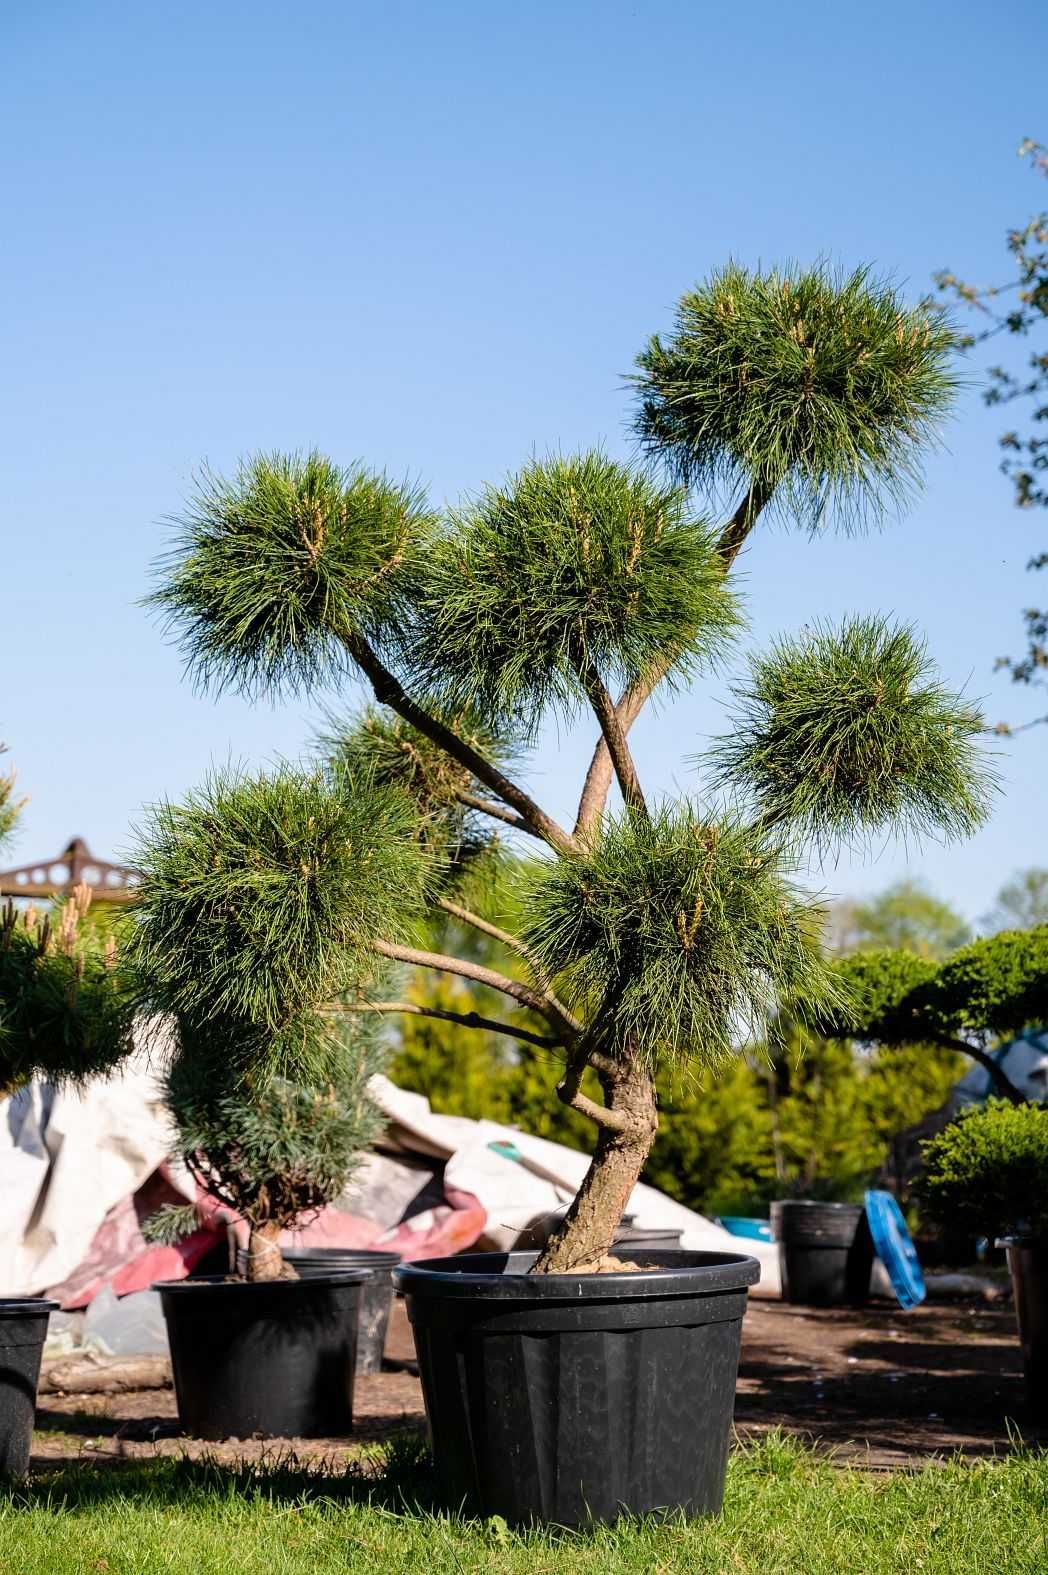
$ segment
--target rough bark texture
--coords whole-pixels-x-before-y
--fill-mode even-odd
[[[272,1221],[251,1227],[249,1239],[247,1263],[247,1280],[252,1281],[267,1281],[290,1277],[293,1273],[284,1262],[278,1241],[281,1230],[280,1224]]]
[[[599,1074],[608,1108],[627,1119],[623,1130],[600,1129],[592,1162],[576,1196],[563,1219],[546,1244],[531,1272],[536,1273],[570,1272],[582,1265],[593,1265],[608,1254],[627,1203],[651,1150],[658,1124],[654,1086],[648,1071],[636,1061],[625,1061],[613,1071]]]

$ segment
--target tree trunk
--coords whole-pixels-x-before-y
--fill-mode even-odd
[[[566,1272],[596,1264],[609,1253],[627,1203],[647,1159],[657,1131],[658,1119],[653,1081],[645,1068],[634,1062],[625,1062],[617,1073],[600,1075],[607,1107],[628,1117],[629,1124],[623,1132],[601,1127],[591,1165],[561,1224],[554,1230],[531,1272],[536,1273]]]
[[[250,1228],[247,1263],[247,1280],[252,1281],[268,1281],[293,1277],[293,1273],[284,1262],[278,1243],[281,1227],[277,1222],[267,1222]]]

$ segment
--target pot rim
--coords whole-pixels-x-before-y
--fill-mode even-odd
[[[371,1272],[363,1267],[312,1274],[307,1278],[294,1278],[254,1281],[217,1275],[209,1275],[153,1282],[150,1288],[163,1294],[180,1293],[226,1292],[237,1293],[246,1290],[285,1288],[299,1289],[306,1286],[312,1289],[323,1288],[328,1285],[355,1284],[364,1285]]]
[[[60,1302],[43,1297],[25,1297],[0,1297],[0,1318],[38,1317],[45,1313],[49,1314],[60,1309]]]
[[[1048,1248],[1048,1233],[1017,1232],[995,1237],[995,1246],[1006,1248],[1011,1247],[1020,1247],[1024,1248],[1041,1247]]]
[[[632,1301],[678,1296],[697,1296],[743,1291],[761,1278],[761,1262],[749,1254],[678,1249],[646,1249],[641,1247],[622,1249],[615,1255],[642,1265],[638,1270],[597,1274],[562,1273],[534,1276],[527,1271],[537,1258],[538,1252],[475,1253],[403,1263],[392,1272],[395,1286],[405,1295],[529,1302]]]

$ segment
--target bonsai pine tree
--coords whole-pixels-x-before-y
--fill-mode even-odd
[[[540,1030],[507,1021],[503,1031],[560,1054],[559,1098],[593,1123],[593,1159],[582,1185],[535,1267],[544,1272],[600,1266],[656,1133],[655,1070],[668,1059],[723,1066],[772,1009],[806,1018],[837,1003],[841,984],[819,948],[823,912],[797,881],[807,855],[891,830],[960,838],[985,816],[990,780],[979,751],[980,713],[944,687],[914,631],[863,612],[834,626],[815,617],[801,635],[780,636],[740,680],[726,734],[705,760],[694,795],[676,801],[652,796],[630,745],[630,730],[649,698],[690,684],[726,655],[742,621],[732,569],[761,517],[772,512],[812,533],[869,521],[901,503],[951,402],[951,329],[928,305],[911,307],[863,270],[841,278],[821,269],[752,273],[731,265],[682,298],[671,334],[651,340],[636,363],[637,431],[648,462],[634,469],[597,452],[540,459],[441,517],[415,491],[356,465],[344,470],[317,454],[256,455],[228,478],[203,473],[154,596],[201,684],[263,697],[312,690],[348,674],[368,681],[376,705],[345,738],[344,769],[329,776],[331,834],[320,847],[315,829],[286,827],[285,867],[301,859],[303,904],[282,923],[255,923],[272,832],[245,814],[233,864],[204,863],[172,884],[148,863],[141,922],[156,976],[173,982],[168,1001],[204,1022],[251,996],[268,997],[268,1032],[306,996],[340,992],[357,1009],[397,1011],[368,969],[390,961],[439,970],[492,989],[533,1013]],[[545,723],[591,717],[598,736],[573,825],[561,824],[538,800],[524,773]],[[510,947],[526,979],[416,944],[407,934],[413,897]],[[511,930],[484,880],[507,829],[536,855],[517,864],[520,921]],[[352,946],[302,928],[321,886]],[[195,907],[200,941],[190,967],[166,913]],[[240,936],[250,934],[255,963],[228,978]],[[378,806],[412,803],[415,821],[400,813],[398,840]],[[337,817],[363,805],[361,835],[342,835]],[[401,872],[414,858],[427,871],[410,891]],[[274,1060],[286,1059],[292,1040],[280,1027]]]
[[[385,1067],[389,1054],[377,1020],[341,1018],[334,1022],[330,1082],[310,1087],[273,1076],[256,1087],[250,1077],[229,1077],[224,1064],[226,1046],[181,1044],[166,1076],[166,1096],[177,1134],[177,1149],[201,1190],[233,1211],[249,1224],[248,1279],[268,1279],[288,1272],[276,1242],[281,1232],[305,1223],[342,1193],[367,1149],[384,1128],[384,1117],[366,1090],[371,1076]],[[149,1223],[153,1239],[176,1239],[198,1228],[196,1207],[165,1206]]]
[[[994,1042],[1043,1024],[1048,993],[1048,925],[1026,930],[1006,931],[973,942],[938,962],[906,950],[860,952],[839,960],[835,966],[845,992],[845,1005],[828,1013],[821,1027],[832,1036],[855,1037],[885,1045],[934,1045],[963,1052],[985,1068],[998,1095],[1019,1105],[1026,1102],[991,1052]]]

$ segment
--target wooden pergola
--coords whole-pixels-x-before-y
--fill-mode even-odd
[[[78,884],[87,885],[95,902],[124,902],[130,899],[138,878],[135,871],[128,867],[108,862],[93,856],[82,837],[74,837],[62,853],[55,858],[38,861],[0,872],[0,897],[53,899],[70,895]]]

